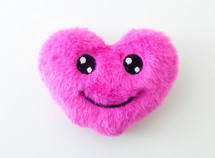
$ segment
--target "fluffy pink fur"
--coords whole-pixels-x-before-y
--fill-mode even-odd
[[[144,29],[136,30],[132,30],[128,33],[118,42],[112,45],[106,45],[102,39],[86,29],[75,28],[75,29],[62,30],[51,36],[49,40],[45,42],[40,54],[39,67],[43,80],[46,84],[50,92],[53,97],[63,109],[72,122],[84,127],[92,128],[101,134],[109,136],[114,136],[119,135],[138,121],[142,119],[162,103],[163,100],[169,91],[177,75],[178,67],[178,60],[175,48],[170,42],[169,38],[162,33],[151,30]],[[142,58],[143,63],[143,67],[140,74],[132,75],[126,72],[123,63],[124,58],[130,54],[135,54]],[[96,61],[96,66],[95,71],[88,75],[80,73],[76,66],[78,58],[85,53],[93,56]],[[105,104],[119,104],[126,101],[129,97],[136,96],[132,101],[124,106],[116,108],[107,108],[96,106],[83,97],[80,91],[84,91],[86,95],[98,103]]]

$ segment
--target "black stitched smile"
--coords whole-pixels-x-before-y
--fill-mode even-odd
[[[93,100],[85,95],[84,91],[81,91],[82,94],[85,98],[87,100],[93,104],[99,106],[99,107],[110,108],[114,108],[123,106],[127,104],[133,100],[134,98],[135,97],[131,97],[126,101],[120,104],[109,105],[105,105],[97,103]]]

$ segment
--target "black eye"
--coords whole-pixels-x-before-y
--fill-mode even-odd
[[[88,55],[84,54],[86,55],[82,55],[81,58],[80,56],[77,62],[77,67],[80,72],[84,74],[88,74],[87,75],[91,73],[95,70],[96,62],[94,58],[92,56]]]
[[[133,54],[131,55],[126,56],[126,57],[123,62],[123,66],[124,65],[126,71],[132,75],[138,74],[142,69],[143,65],[142,59],[138,56]]]

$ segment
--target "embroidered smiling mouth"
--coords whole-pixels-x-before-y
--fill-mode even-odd
[[[81,91],[81,92],[85,99],[92,103],[92,104],[96,105],[100,107],[109,108],[114,108],[123,106],[131,102],[134,98],[135,97],[131,97],[126,101],[120,104],[106,105],[98,103],[93,100],[92,99],[85,95],[84,91]]]

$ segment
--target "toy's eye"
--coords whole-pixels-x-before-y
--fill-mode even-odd
[[[142,69],[143,65],[142,59],[138,56],[133,54],[126,56],[125,60],[124,58],[123,64],[125,68],[126,71],[132,75],[138,74]]]
[[[95,70],[96,62],[94,58],[92,56],[88,55],[84,54],[86,55],[82,55],[81,58],[80,56],[77,62],[77,67],[80,72],[84,74],[88,74],[87,75],[91,73]]]

